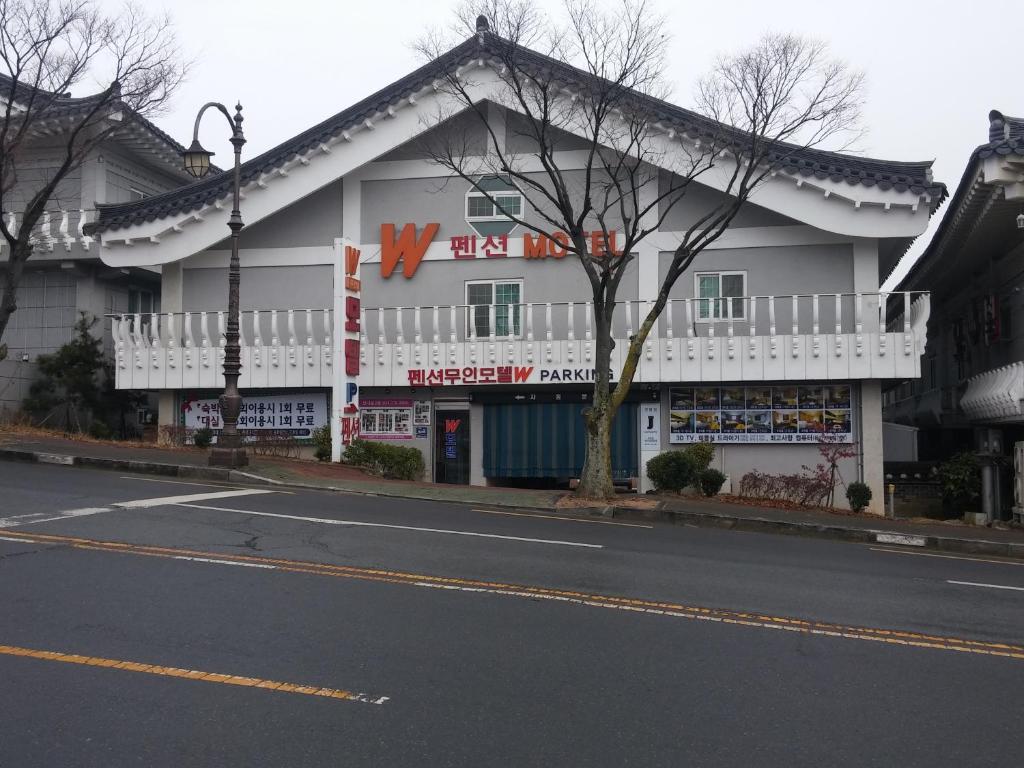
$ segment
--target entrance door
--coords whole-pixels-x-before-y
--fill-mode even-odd
[[[435,456],[435,482],[455,484],[470,484],[470,410],[441,410],[436,412],[434,458]]]

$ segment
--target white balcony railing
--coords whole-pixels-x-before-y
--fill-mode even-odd
[[[928,293],[863,294],[859,293],[744,297],[723,303],[723,319],[701,320],[700,299],[671,300],[646,341],[636,377],[637,383],[912,378],[919,376],[929,309]],[[595,351],[593,308],[589,301],[509,305],[464,305],[366,308],[361,312],[361,386],[407,386],[421,381],[420,372],[501,366],[560,371],[593,368]],[[226,312],[212,312],[112,315],[119,389],[216,388],[222,387],[223,340]],[[241,312],[242,388],[330,387],[338,354],[334,350],[330,309],[296,309]],[[652,304],[646,301],[623,301],[617,305],[613,323],[613,372],[620,369],[630,340]],[[894,301],[901,312],[899,326],[886,331],[884,320]],[[445,384],[466,380],[463,376],[446,376]],[[564,381],[562,374],[540,381]]]
[[[62,251],[69,252],[78,244],[82,250],[89,251],[95,239],[83,231],[88,224],[95,219],[96,212],[84,209],[60,209],[45,212],[30,233],[30,241],[36,250],[52,252]],[[22,225],[23,215],[13,212],[8,212],[3,214],[8,231],[16,236]],[[7,245],[6,240],[0,239],[0,256]]]

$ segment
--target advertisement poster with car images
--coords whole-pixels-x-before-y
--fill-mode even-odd
[[[679,444],[708,441],[718,443],[812,443],[827,439],[832,442],[852,442],[852,407],[851,388],[849,384],[815,385],[694,387],[670,387],[670,442]]]
[[[360,398],[360,438],[377,440],[399,440],[412,439],[414,435],[414,409],[413,400],[408,398]]]

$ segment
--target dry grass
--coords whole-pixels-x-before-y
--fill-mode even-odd
[[[12,422],[0,425],[0,441],[9,440],[13,438],[25,438],[62,440],[99,445],[107,445],[121,447],[144,448],[157,448],[168,450],[194,451],[198,449],[187,447],[165,445],[135,440],[107,440],[94,438],[85,433],[66,432],[60,429],[47,428]]]
[[[633,495],[623,496],[618,496],[610,500],[593,499],[576,496],[570,493],[563,496],[556,502],[556,509],[579,509],[611,506],[626,507],[636,509],[654,509],[659,501],[654,498]]]

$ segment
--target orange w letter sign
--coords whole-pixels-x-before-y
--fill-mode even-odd
[[[415,224],[409,223],[404,225],[400,233],[396,239],[394,224],[381,224],[381,271],[383,279],[390,277],[399,261],[403,262],[402,274],[406,278],[412,277],[439,228],[439,223],[431,223],[424,226],[422,234],[417,240]]]

